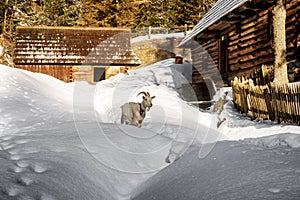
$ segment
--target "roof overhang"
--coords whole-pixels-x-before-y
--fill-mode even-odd
[[[183,39],[179,45],[179,47],[185,46],[187,44],[198,35],[209,27],[215,23],[223,17],[239,7],[249,0],[218,0],[215,4],[203,17],[199,22],[187,36]]]
[[[204,41],[209,38],[218,36],[222,31],[239,22],[247,17],[256,16],[257,12],[261,10],[266,9],[275,4],[276,1],[272,0],[218,0],[215,4],[204,16],[194,28],[181,42],[178,46],[181,47],[186,46],[190,44],[192,40],[197,40],[195,41],[204,40]]]

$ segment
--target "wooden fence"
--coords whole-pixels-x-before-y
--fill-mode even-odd
[[[273,121],[289,123],[295,123],[300,125],[300,82],[294,83],[290,83],[285,85],[279,84],[272,82],[267,85],[261,85],[255,86],[250,78],[249,80],[235,78],[231,83],[232,85],[232,93],[234,102],[237,108],[240,112],[245,113],[252,118],[267,119]]]

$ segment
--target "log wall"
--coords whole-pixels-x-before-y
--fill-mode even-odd
[[[94,66],[85,66],[79,65],[81,66],[71,65],[17,65],[14,67],[21,69],[33,72],[46,74],[47,75],[52,76],[60,80],[69,83],[67,82],[82,81],[86,81],[90,83],[96,83],[93,81],[94,73]],[[123,73],[126,74],[128,70],[132,70],[136,68],[135,66],[103,66],[104,69],[105,67],[105,79],[107,79],[119,73]]]
[[[72,67],[68,65],[62,65],[64,66],[58,65],[16,65],[15,67],[20,69],[27,70],[33,72],[41,73],[52,76],[62,81],[67,82],[72,82],[73,80],[73,78]]]
[[[219,48],[217,39],[211,39],[206,42],[201,44],[196,48],[192,50],[192,54],[193,66],[194,66],[193,71],[192,82],[195,83],[203,83],[205,78],[206,79],[216,79],[219,74],[217,70],[218,70],[218,64],[219,60],[218,49]],[[216,76],[215,78],[213,77]]]
[[[225,84],[230,84],[230,81],[236,76],[246,76],[248,77],[259,69],[263,65],[272,66],[274,62],[274,52],[272,44],[273,39],[272,32],[272,13],[273,5],[263,10],[259,11],[258,10],[256,15],[251,15],[244,17],[241,21],[229,26],[225,26],[226,22],[219,21],[210,27],[211,31],[218,31],[218,34],[213,37],[198,41],[199,46],[192,50],[192,56],[194,68],[193,73],[193,84],[199,84],[203,82],[204,76],[218,80],[218,76],[215,70],[216,68],[220,69],[219,63],[220,55],[220,45],[219,41],[221,36],[226,35],[228,43],[227,51],[228,59],[227,72],[221,73],[221,75]],[[290,63],[295,62],[297,51],[300,45],[299,26],[299,5],[298,0],[287,0],[286,3],[286,30],[287,52],[287,62]],[[201,76],[199,72],[205,72]],[[298,80],[290,80],[293,81],[300,81]]]
[[[248,18],[242,21],[240,25],[237,25],[237,28],[228,33],[228,52],[229,68],[228,77],[230,81],[236,76],[248,76],[262,66],[262,64],[267,65],[273,65],[274,61],[274,57],[272,29],[272,11],[273,7],[268,8],[268,9],[258,12],[257,16]],[[299,32],[296,27],[299,22],[297,15],[299,15],[297,0],[289,0],[286,5],[286,30],[287,52],[287,61],[289,62],[295,59],[297,44],[300,41],[298,36]]]

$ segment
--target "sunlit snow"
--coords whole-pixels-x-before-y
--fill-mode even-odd
[[[265,121],[252,121],[236,111],[231,100],[230,88],[222,88],[214,98],[218,99],[225,91],[229,92],[224,110],[221,114],[214,114],[209,110],[201,111],[181,98],[181,85],[190,82],[175,69],[173,58],[133,71],[129,71],[128,75],[121,74],[92,86],[85,82],[65,83],[46,75],[16,69],[0,65],[0,199],[173,199],[295,199],[299,198],[300,174],[299,150],[300,144],[300,127],[293,125],[283,125]],[[137,95],[141,90],[157,96],[140,129],[133,126],[120,124],[121,105],[129,101],[141,102],[142,97]],[[218,128],[217,124],[221,118],[225,120]]]

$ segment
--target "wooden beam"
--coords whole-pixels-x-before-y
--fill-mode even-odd
[[[255,4],[260,3],[264,3],[273,4],[276,2],[273,0],[250,0],[251,3]]]
[[[237,16],[229,14],[229,15],[226,16],[222,18],[221,19],[222,22],[226,22],[232,24],[239,22],[244,18],[240,16]]]
[[[240,8],[233,11],[232,11],[231,15],[232,14],[236,16],[243,16],[241,17],[245,16],[247,17],[252,16],[257,14],[257,13],[256,11],[252,9],[248,9],[248,8],[242,6],[241,8],[240,6]]]
[[[248,1],[244,3],[244,7],[245,7],[249,9],[256,10],[254,11],[259,11],[267,9],[273,5],[274,5],[272,0],[272,3],[265,1],[260,1],[256,2],[250,1]]]
[[[196,36],[195,39],[197,41],[199,41],[203,39],[212,38],[218,36],[220,32],[216,30],[209,30],[207,29],[205,30]]]

